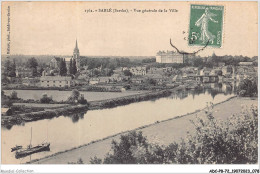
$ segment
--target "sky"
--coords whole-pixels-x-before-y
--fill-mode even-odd
[[[213,51],[218,55],[240,55],[252,57],[258,55],[258,13],[257,2],[186,2],[181,2],[2,2],[2,24],[1,28],[2,40],[2,54],[6,54],[7,46],[7,7],[10,6],[10,54],[39,55],[72,55],[76,39],[77,39],[81,56],[155,56],[159,50],[174,50],[169,43],[170,37],[176,47],[184,51],[193,52],[201,47],[188,46],[188,41],[183,39],[188,35],[189,26],[190,4],[223,5],[225,10],[224,14],[223,37],[222,48],[212,48],[208,47],[203,51],[199,53],[202,56],[212,55]],[[128,9],[129,13],[111,13],[99,12],[87,13],[84,11],[90,9],[94,10],[105,9]],[[135,8],[140,10],[149,9],[166,9],[168,12],[155,12],[145,13],[133,12]],[[175,9],[179,12],[169,12],[169,9]]]

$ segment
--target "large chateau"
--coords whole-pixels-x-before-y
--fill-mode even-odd
[[[60,58],[62,57],[55,57],[51,60],[50,65],[51,67],[57,69],[55,68],[59,68],[60,61],[61,59],[65,59],[67,66],[67,68],[69,64],[71,59],[73,60],[74,58],[76,62],[77,71],[78,70],[79,72],[81,64],[79,63],[81,62],[80,57],[80,53],[78,47],[77,41],[76,39],[76,44],[73,52],[73,56],[66,57]]]
[[[183,54],[180,54],[176,52],[172,51],[166,51],[168,52],[163,51],[159,51],[156,56],[156,62],[159,63],[182,63],[180,64],[184,63],[184,58]]]

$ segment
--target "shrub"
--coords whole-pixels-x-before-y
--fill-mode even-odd
[[[78,103],[83,104],[87,104],[87,100],[85,99],[83,95],[81,95],[78,100]]]
[[[13,100],[18,99],[17,92],[16,91],[12,91],[10,95],[10,99],[12,99]]]
[[[80,95],[80,93],[77,89],[73,89],[72,92],[71,96],[68,98],[68,102],[72,103],[76,103],[77,102]]]
[[[49,103],[53,102],[52,97],[48,97],[47,94],[43,94],[41,99],[40,100],[41,103]]]
[[[246,97],[250,97],[257,96],[258,91],[257,88],[257,78],[249,77],[251,78],[247,78],[243,80],[242,81],[239,85],[238,92],[239,96]]]

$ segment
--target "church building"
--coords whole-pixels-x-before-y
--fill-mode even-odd
[[[77,70],[79,71],[80,69],[80,53],[78,47],[77,41],[76,39],[76,44],[73,52],[73,56],[60,58],[61,57],[55,57],[51,60],[50,65],[51,68],[57,69],[59,68],[61,59],[63,59],[64,58],[66,62],[67,68],[68,69],[71,58],[72,60],[75,59],[76,63]]]

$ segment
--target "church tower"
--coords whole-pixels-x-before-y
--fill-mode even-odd
[[[77,60],[76,61],[77,70],[81,69],[80,68],[80,55],[78,47],[77,40],[76,41],[76,45],[74,49],[73,55],[73,59]]]

